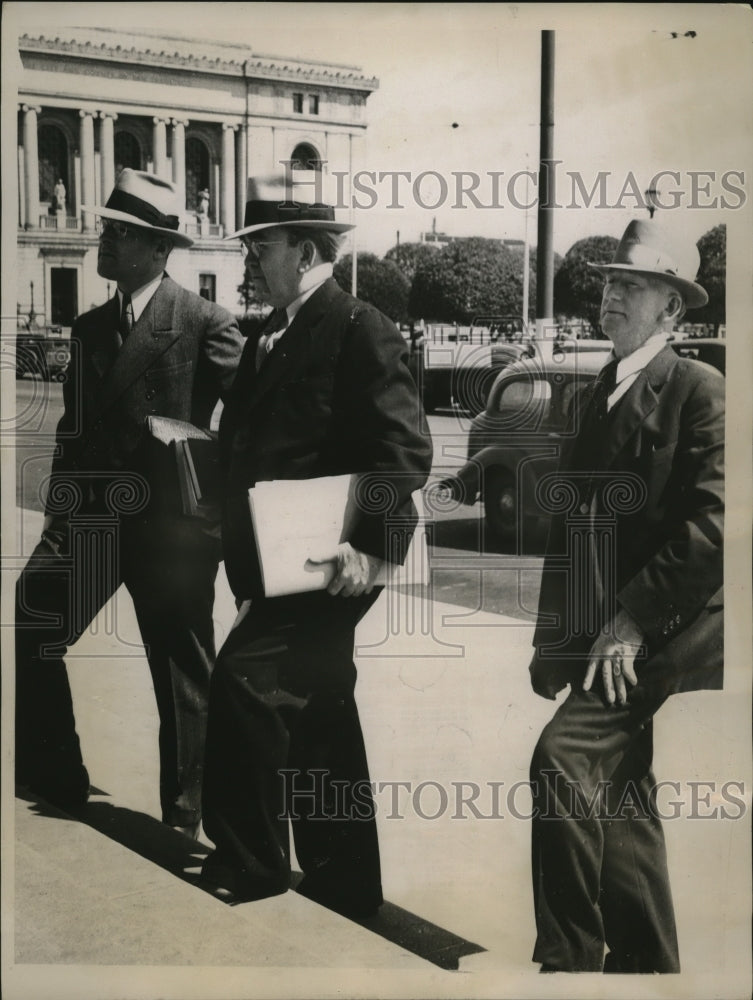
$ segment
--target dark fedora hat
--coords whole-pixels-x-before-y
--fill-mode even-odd
[[[287,175],[282,174],[264,177],[253,177],[248,180],[247,198],[243,228],[229,235],[225,239],[237,238],[269,228],[284,226],[300,226],[327,230],[336,233],[343,233],[355,228],[350,224],[336,221],[334,206],[321,200],[324,180],[323,175],[308,171],[292,171]]]
[[[182,211],[177,187],[173,183],[150,173],[124,168],[119,175],[114,188],[105,206],[85,207],[81,209],[103,217],[117,220],[168,236],[176,246],[188,247],[193,245],[193,240],[179,230]]]
[[[603,274],[611,270],[631,271],[660,279],[681,292],[687,309],[700,307],[708,303],[708,295],[704,288],[694,280],[700,266],[700,255],[695,245],[684,245],[664,231],[655,221],[642,219],[630,221],[617,247],[610,263],[588,263]]]

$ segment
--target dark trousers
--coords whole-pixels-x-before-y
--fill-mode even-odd
[[[365,749],[354,694],[356,671],[353,659],[354,629],[378,594],[347,598],[320,592],[254,602],[248,615],[231,633],[220,652],[211,684],[203,806],[205,832],[218,848],[210,860],[232,870],[243,892],[250,898],[284,892],[290,885],[289,820],[293,831],[296,854],[305,877],[299,890],[334,906],[378,906],[382,901],[378,841]]]
[[[109,523],[92,517],[73,520],[63,529],[43,535],[17,583],[16,620],[16,779],[57,804],[74,803],[85,775],[64,656],[123,582],[131,594],[152,677],[160,720],[160,796],[163,821],[172,825],[188,825],[199,821],[209,681],[214,660],[214,585],[219,559],[219,543],[187,523],[136,518]]]
[[[538,935],[533,960],[566,971],[679,972],[678,948],[662,827],[651,801],[653,740],[652,718],[662,702],[643,698],[624,708],[606,708],[600,693],[573,689],[542,733],[534,753],[531,769],[533,797],[532,846],[533,890]],[[610,953],[604,965],[605,944]]]

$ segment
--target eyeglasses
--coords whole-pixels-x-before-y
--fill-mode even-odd
[[[101,236],[106,234],[113,235],[122,240],[126,239],[133,229],[123,222],[99,217],[96,223],[96,233]]]
[[[277,245],[283,245],[286,241],[269,241],[241,240],[240,245],[240,252],[245,259],[249,254],[258,260],[262,255],[262,248]]]

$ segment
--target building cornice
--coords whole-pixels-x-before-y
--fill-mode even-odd
[[[333,88],[371,93],[379,87],[378,78],[364,76],[358,69],[298,60],[259,56],[251,53],[244,59],[222,58],[187,54],[176,51],[157,50],[143,46],[127,47],[105,43],[96,44],[88,40],[81,42],[73,40],[23,34],[19,40],[19,51],[23,52],[120,63],[182,70],[189,72],[325,86]],[[202,42],[198,39],[196,44],[200,49]]]
[[[298,130],[305,128],[319,132],[335,129],[344,133],[358,134],[367,130],[366,122],[343,121],[327,117],[285,116],[275,112],[252,111],[245,115],[241,113],[213,112],[193,106],[177,105],[161,106],[158,116],[167,120],[178,117],[193,124],[202,123],[206,124],[231,123],[238,127],[244,124]],[[155,116],[155,104],[146,105],[141,101],[131,102],[125,97],[116,104],[98,99],[85,100],[80,94],[59,91],[53,96],[43,90],[29,87],[18,100],[18,110],[25,110],[26,105],[39,114],[43,109],[71,110],[84,109],[91,113],[113,116],[134,115],[150,118]]]

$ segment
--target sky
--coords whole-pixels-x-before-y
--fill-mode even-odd
[[[49,31],[55,24],[105,26],[247,44],[254,53],[347,63],[380,80],[367,103],[368,128],[355,167],[372,173],[387,172],[387,180],[363,180],[376,196],[356,195],[361,204],[377,203],[355,212],[359,249],[382,253],[397,242],[411,242],[433,227],[451,234],[536,240],[535,198],[536,188],[523,173],[538,168],[541,30],[555,31],[554,150],[558,209],[554,213],[554,249],[563,255],[575,240],[587,235],[620,235],[629,217],[646,213],[635,201],[659,171],[670,171],[657,186],[667,210],[659,211],[664,224],[696,239],[717,223],[733,221],[748,199],[753,162],[753,77],[749,52],[751,11],[743,5],[695,4],[511,4],[191,3],[49,4],[8,4],[24,23]],[[476,199],[456,194],[457,172],[478,176]],[[393,196],[392,177],[397,170],[411,174],[396,181],[398,197]],[[585,193],[596,190],[589,207]]]

